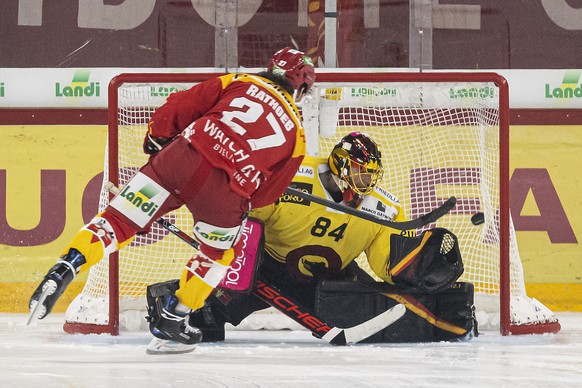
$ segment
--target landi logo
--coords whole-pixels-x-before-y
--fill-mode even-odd
[[[175,87],[155,86],[151,86],[150,89],[150,96],[155,97],[167,97],[172,93],[179,91],[186,90],[186,88]]]
[[[120,197],[124,198],[137,208],[152,217],[159,206],[152,201],[149,201],[159,193],[156,188],[151,185],[147,185],[138,191],[136,192],[131,191],[132,188],[128,184],[120,194]]]
[[[4,97],[5,95],[5,86],[4,82],[0,82],[0,97]]]
[[[455,88],[449,88],[449,96],[451,99],[466,98],[495,98],[495,88],[490,86],[486,86],[482,87],[477,87]]]
[[[561,86],[552,88],[549,83],[545,84],[545,98],[572,98],[576,97],[578,98],[582,97],[582,84],[579,83],[580,79],[580,70],[569,70],[564,73],[563,80]]]
[[[70,85],[63,85],[59,82],[55,82],[55,96],[68,98],[71,97],[100,97],[100,82],[89,82],[90,75],[90,71],[86,70],[76,70]]]
[[[199,226],[195,226],[195,230],[204,238],[211,241],[230,242],[234,241],[236,234],[231,233],[231,231],[225,230],[216,229],[209,232],[204,232]]]

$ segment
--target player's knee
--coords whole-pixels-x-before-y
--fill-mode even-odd
[[[136,234],[136,230],[125,222],[121,220],[116,216],[112,213],[106,210],[96,216],[101,218],[105,220],[108,224],[116,240],[116,249],[119,250],[130,244],[133,240]]]
[[[120,242],[115,226],[105,216],[97,215],[76,234],[66,248],[62,255],[67,254],[72,247],[77,250],[87,259],[88,268],[110,254],[118,250],[131,242],[132,238],[126,238]]]

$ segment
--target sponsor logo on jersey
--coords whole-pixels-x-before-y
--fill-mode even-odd
[[[381,219],[389,220],[393,220],[397,214],[397,210],[393,207],[386,204],[381,200],[370,195],[366,195],[363,199],[359,209],[362,211],[372,215]]]
[[[58,97],[100,97],[100,82],[89,82],[90,75],[90,71],[82,69],[75,71],[72,81],[69,85],[63,85],[59,82],[55,82],[55,96]]]
[[[194,226],[194,234],[202,243],[215,248],[225,250],[229,249],[238,241],[237,239],[242,228],[241,225],[229,228],[223,228],[199,221]]]
[[[140,227],[144,227],[153,217],[159,208],[169,196],[169,192],[153,180],[142,173],[138,172],[126,185],[118,196],[111,201],[110,206],[114,208],[123,214]]]
[[[4,82],[0,82],[0,97],[4,97],[5,95],[5,86]]]
[[[315,175],[315,171],[313,167],[305,166],[301,165],[303,166],[300,166],[296,174],[296,176],[311,178],[313,178]]]
[[[387,191],[381,187],[375,187],[375,191],[377,192],[390,201],[396,204],[399,204],[399,200],[389,192]]]
[[[376,210],[380,211],[381,212],[386,212],[387,208],[385,204],[384,204],[380,201],[377,202]]]
[[[207,136],[213,144],[212,149],[223,158],[233,163],[236,168],[232,177],[237,184],[244,188],[254,187],[254,190],[258,189],[262,181],[262,173],[255,165],[250,162],[250,154],[242,148],[221,129],[219,125],[210,119],[206,119],[202,130],[198,129],[203,125],[198,121],[191,123],[181,134],[191,142],[195,134],[199,134],[202,136]]]
[[[370,208],[366,206],[361,206],[360,210],[367,213],[372,215],[378,218],[387,220],[391,220],[392,219],[385,214],[385,213],[372,208]]]
[[[308,206],[310,205],[311,201],[306,200],[296,195],[291,194],[283,193],[279,199],[276,203],[278,204],[279,202],[292,203]],[[294,182],[290,186],[296,189],[307,193],[312,194],[313,189],[313,185],[308,183]]]

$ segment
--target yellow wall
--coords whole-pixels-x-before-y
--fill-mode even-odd
[[[106,136],[106,126],[1,126],[2,142],[0,157],[0,170],[6,170],[6,219],[11,228],[25,230],[34,229],[40,222],[40,181],[41,171],[57,170],[66,173],[66,183],[58,194],[66,197],[66,222],[64,230],[52,237],[50,243],[34,246],[18,246],[0,245],[0,311],[26,312],[29,297],[42,277],[59,256],[71,237],[84,223],[82,215],[82,198],[88,183],[102,171]],[[511,140],[511,171],[526,175],[532,172],[548,174],[550,186],[554,187],[566,219],[550,219],[549,223],[554,226],[554,233],[561,234],[568,226],[577,240],[582,237],[582,201],[579,194],[582,190],[582,159],[579,155],[582,148],[582,126],[513,126]],[[535,297],[554,310],[582,311],[582,249],[578,243],[552,243],[547,231],[518,231],[517,236],[529,295]],[[529,191],[518,216],[549,217],[547,213],[539,212],[545,208],[545,193]],[[79,277],[72,285],[58,303],[54,311],[62,311],[82,286],[84,277]],[[536,186],[537,182],[527,182],[518,184]],[[517,183],[512,177],[512,191]],[[94,214],[96,209],[87,209]]]
[[[66,186],[55,195],[66,197],[66,225],[62,233],[56,235],[52,241],[42,245],[17,247],[0,244],[0,311],[9,312],[27,312],[28,299],[48,269],[53,265],[72,236],[84,225],[81,206],[83,193],[90,180],[103,171],[103,165],[107,126],[0,126],[1,139],[0,170],[6,170],[6,219],[11,228],[25,230],[34,229],[40,222],[41,171],[61,170],[66,172]],[[55,311],[63,311],[82,286],[85,276],[78,277],[56,306]],[[0,232],[6,236],[6,229]],[[96,213],[97,207],[91,212]]]
[[[529,190],[520,216],[529,216],[538,217],[559,235],[566,236],[573,232],[577,242],[557,243],[551,241],[547,231],[517,231],[517,237],[524,270],[528,295],[532,296],[557,310],[582,311],[582,247],[579,243],[582,238],[582,126],[512,126],[511,131],[511,161],[512,181],[515,176],[515,169],[529,169],[546,170],[559,200],[547,193]],[[555,209],[559,204],[564,209],[565,218],[558,214],[557,219],[552,219],[560,211],[540,212],[548,205],[544,201],[552,202]],[[549,185],[539,185],[539,182],[528,182],[533,186],[542,187],[548,192]]]

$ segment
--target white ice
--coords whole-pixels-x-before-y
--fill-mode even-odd
[[[146,332],[123,332],[120,336],[98,335],[69,335],[62,331],[63,315],[56,314],[30,326],[25,326],[26,316],[16,314],[0,314],[0,387],[109,387],[132,388],[163,387],[393,387],[582,387],[582,313],[557,313],[562,325],[561,333],[555,334],[503,337],[491,331],[467,342],[457,343],[359,345],[338,348],[315,338],[308,331],[228,331],[226,341],[218,344],[202,344],[192,353],[176,355],[148,355],[144,352],[151,336]]]

